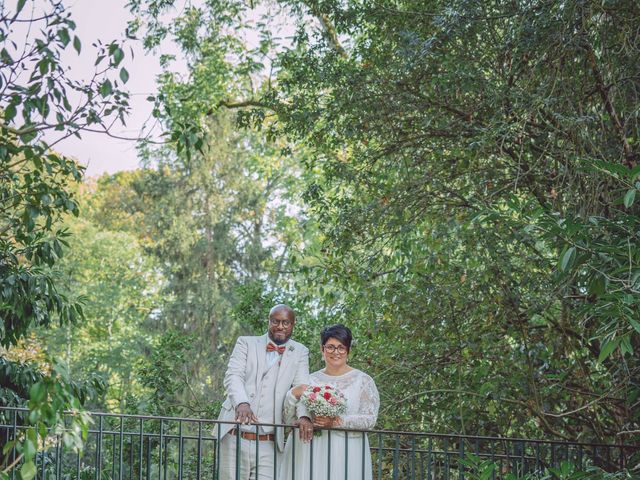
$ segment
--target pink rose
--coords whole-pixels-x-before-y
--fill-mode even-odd
[[[316,401],[317,397],[315,393],[311,393],[309,396],[309,399],[313,401]]]

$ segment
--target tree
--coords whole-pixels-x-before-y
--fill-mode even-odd
[[[84,321],[76,324],[68,324],[43,332],[42,338],[52,356],[65,359],[74,378],[83,379],[99,376],[108,387],[105,397],[92,407],[98,410],[119,411],[137,411],[137,405],[127,405],[131,400],[142,397],[144,388],[137,380],[136,364],[151,352],[155,333],[153,315],[159,304],[159,293],[163,280],[153,259],[145,254],[136,237],[126,232],[100,230],[84,216],[69,222],[70,236],[68,254],[57,264],[56,269],[60,277],[60,286],[67,296],[84,304]],[[83,206],[93,193],[83,193]]]
[[[152,391],[149,398],[141,395],[140,405],[155,412],[213,415],[221,393],[217,387],[236,335],[240,332],[264,331],[269,304],[259,312],[259,319],[239,306],[245,302],[286,297],[291,283],[280,271],[292,245],[300,239],[294,220],[287,212],[289,206],[282,197],[290,194],[284,190],[296,172],[279,153],[279,149],[249,132],[236,130],[232,115],[222,115],[209,121],[202,151],[193,151],[189,156],[178,152],[174,144],[144,149],[147,167],[131,173],[123,173],[99,179],[96,191],[90,195],[87,212],[100,230],[117,230],[135,237],[162,273],[159,301],[149,324],[153,353],[147,361],[141,361],[134,373],[136,378]],[[183,358],[172,372],[159,373],[169,358]],[[91,258],[78,247],[79,259]],[[123,294],[128,300],[133,291]],[[111,280],[118,275],[108,274]]]
[[[41,5],[34,1],[19,0],[10,6],[0,5],[0,116],[0,347],[13,347],[36,326],[46,327],[56,320],[64,324],[82,319],[82,308],[59,291],[57,281],[50,269],[62,256],[68,233],[57,223],[64,214],[78,214],[78,207],[72,193],[72,185],[81,179],[82,168],[73,160],[56,153],[54,146],[69,136],[88,130],[108,131],[115,121],[123,121],[128,107],[126,93],[119,88],[119,82],[126,82],[128,74],[121,64],[125,54],[117,42],[99,46],[95,76],[86,82],[74,80],[61,60],[62,53],[73,48],[79,53],[82,47],[80,39],[73,34],[75,25],[62,2],[50,0]],[[64,424],[63,410],[80,408],[83,400],[63,365],[53,365],[48,375],[29,374],[27,366],[2,359],[3,377],[12,380],[2,384],[2,402],[26,403],[25,392],[29,393],[30,418],[18,420],[29,425],[24,439],[11,439],[20,459],[20,477],[27,480],[35,475],[34,457],[37,450],[38,437]],[[79,448],[88,428],[87,417],[80,415],[73,418],[69,436],[64,440],[67,446]],[[3,462],[2,478],[16,465]],[[121,80],[113,80],[117,71]]]
[[[309,212],[320,227],[322,245],[300,271],[302,277],[324,282],[328,312],[355,323],[386,398],[397,401],[382,419],[395,423],[422,418],[431,429],[598,439],[628,438],[637,428],[638,326],[638,208],[635,198],[638,187],[638,58],[635,2],[565,2],[551,6],[537,2],[317,2],[279,1],[299,28],[292,48],[277,47],[270,41],[231,57],[219,54],[230,41],[227,34],[248,17],[244,2],[211,2],[175,20],[179,40],[195,66],[236,84],[231,89],[217,81],[190,105],[189,119],[166,125],[174,138],[189,132],[196,144],[203,121],[216,107],[240,109],[244,124],[261,124],[267,115],[274,116],[265,129],[310,149],[304,178]],[[263,55],[272,55],[273,74],[257,88],[249,87]],[[152,39],[159,39],[162,8],[145,10],[146,2],[134,2],[134,7],[146,12]],[[213,16],[224,7],[234,9],[236,16]],[[419,381],[408,372],[424,371]],[[166,112],[170,119],[175,97]]]
[[[61,2],[49,1],[41,13],[32,1],[31,15],[25,13],[26,0],[19,0],[13,11],[3,5],[0,10],[0,33],[4,46],[0,52],[2,63],[0,70],[0,109],[2,113],[0,149],[0,198],[2,202],[0,213],[0,284],[3,294],[1,306],[0,343],[5,346],[14,344],[34,326],[50,324],[54,315],[63,322],[76,320],[82,315],[80,306],[69,302],[57,291],[54,280],[46,271],[62,256],[66,232],[56,223],[66,213],[78,214],[78,208],[70,187],[81,178],[82,168],[74,161],[55,152],[52,148],[66,137],[97,128],[108,130],[107,125],[118,119],[122,121],[127,110],[127,96],[110,76],[119,69],[122,80],[127,78],[120,66],[125,54],[116,42],[99,47],[95,76],[86,83],[74,80],[61,62],[61,53],[72,46],[79,53],[82,41],[76,36],[72,37],[75,24]],[[25,23],[29,28],[21,28]]]

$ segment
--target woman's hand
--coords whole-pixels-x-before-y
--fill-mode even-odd
[[[299,400],[303,392],[307,389],[308,385],[304,384],[302,384],[295,387],[291,390],[293,396],[298,400]]]
[[[321,428],[330,428],[338,426],[341,424],[341,419],[342,418],[338,417],[318,416],[314,416],[314,426]]]

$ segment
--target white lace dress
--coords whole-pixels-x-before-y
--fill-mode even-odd
[[[311,374],[311,385],[317,386],[329,385],[340,390],[347,398],[347,412],[341,418],[342,422],[339,428],[357,430],[353,432],[331,431],[323,430],[321,436],[315,436],[310,444],[301,442],[297,430],[293,430],[287,440],[278,480],[372,480],[372,465],[368,439],[365,433],[356,431],[371,429],[375,426],[379,407],[379,394],[373,379],[362,371],[354,369],[340,376],[331,376],[319,371]],[[284,403],[283,420],[290,424],[296,421],[296,409],[298,401],[289,391]]]

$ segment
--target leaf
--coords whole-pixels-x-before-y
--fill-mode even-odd
[[[598,362],[601,363],[612,354],[617,347],[620,341],[620,338],[617,338],[610,341],[604,343],[604,344],[601,348],[600,354],[598,358]]]
[[[560,270],[564,272],[568,270],[572,265],[575,259],[576,253],[576,248],[572,246],[565,251],[562,255],[560,261]]]
[[[113,87],[111,81],[107,79],[101,84],[99,88],[99,93],[103,96],[101,97],[106,97],[110,95],[113,91]]]
[[[13,63],[13,59],[12,58],[6,49],[7,48],[2,48],[4,49],[0,50],[0,60],[2,60],[5,64],[9,64]]]
[[[113,56],[113,61],[116,66],[120,64],[124,57],[124,53],[122,49],[118,47],[114,49]]]
[[[630,323],[635,330],[640,334],[640,323],[636,321],[636,320],[632,318],[628,318]]]
[[[16,440],[12,440],[8,442],[3,446],[2,451],[3,455],[5,455],[14,448],[15,444],[16,444]]]
[[[15,105],[13,104],[9,104],[6,108],[4,114],[5,122],[9,123],[16,116],[17,110]]]
[[[32,459],[35,455],[37,451],[37,434],[32,436],[35,437],[35,441],[32,437],[31,439],[32,435],[28,435],[30,436],[24,440],[23,453],[26,459]],[[31,429],[35,433],[35,429]]]
[[[33,385],[29,391],[30,399],[36,402],[41,402],[44,398],[46,394],[46,388],[43,383],[39,382]]]
[[[16,11],[15,15],[19,14],[23,8],[26,2],[26,0],[18,0]]]
[[[76,50],[79,55],[81,51],[81,42],[78,36],[74,36],[73,45],[74,49]]]
[[[596,295],[603,295],[606,291],[607,285],[607,281],[606,277],[600,274],[595,274],[589,282],[587,287],[589,294]]]
[[[58,31],[57,35],[61,42],[65,47],[69,44],[70,40],[70,36],[68,30],[65,28],[63,28]]]
[[[29,461],[25,463],[24,464],[20,470],[20,476],[22,480],[30,480],[34,478],[36,474],[36,467],[33,461]]]
[[[123,67],[120,71],[119,76],[123,83],[127,83],[127,82],[129,78],[129,74],[127,70]]]
[[[628,208],[634,203],[636,192],[636,190],[637,189],[633,188],[628,190],[624,197],[624,204],[626,208]]]
[[[628,354],[632,355],[633,353],[633,347],[632,347],[629,334],[622,336],[621,338],[620,345],[620,349],[623,354]]]

